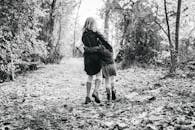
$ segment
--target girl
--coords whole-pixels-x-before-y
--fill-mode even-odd
[[[105,84],[107,95],[107,100],[110,101],[110,99],[115,100],[116,98],[116,91],[114,85],[114,76],[116,76],[116,70],[113,57],[113,49],[112,47],[99,32],[94,32],[94,33],[96,36],[98,43],[99,46],[93,47],[89,47],[85,46],[84,49],[87,52],[92,53],[99,52],[101,58],[102,74],[104,79],[105,77]],[[109,85],[111,81],[111,90],[109,86]]]
[[[101,59],[99,52],[96,51],[92,52],[84,50],[84,69],[86,72],[88,76],[88,79],[86,85],[87,91],[87,95],[85,100],[85,104],[87,104],[91,102],[90,94],[92,83],[93,78],[94,76],[96,77],[95,82],[95,88],[91,96],[95,98],[95,102],[100,103],[99,95],[98,94],[98,90],[101,83],[100,76],[101,78],[101,72],[100,74],[101,66]],[[90,17],[86,19],[83,29],[82,41],[84,45],[84,47],[98,47],[98,43],[96,31],[96,24],[94,19]]]
[[[105,85],[107,94],[107,98],[109,102],[111,97],[113,101],[114,100],[116,99],[116,92],[114,84],[114,76],[116,76],[116,70],[114,62],[113,53],[113,49],[111,45],[100,35],[100,41],[102,41],[101,43],[103,47],[100,51],[102,55],[102,74],[104,79],[105,77]],[[109,85],[109,84],[111,84],[111,91]]]

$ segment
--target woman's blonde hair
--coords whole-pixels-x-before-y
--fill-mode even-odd
[[[96,23],[95,19],[92,17],[88,17],[85,22],[84,26],[83,27],[83,31],[87,30],[86,29],[90,30],[95,31],[97,30]]]

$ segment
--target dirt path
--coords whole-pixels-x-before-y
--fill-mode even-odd
[[[31,100],[37,99],[41,101],[46,101],[47,99],[50,103],[53,102],[58,102],[58,101],[66,103],[76,102],[81,104],[83,98],[85,94],[85,88],[84,84],[86,79],[86,76],[83,70],[83,66],[82,59],[70,59],[66,61],[65,60],[59,65],[48,65],[32,73],[26,74],[25,76],[21,76],[17,78],[17,80],[11,83],[5,83],[1,85],[4,90],[10,91],[19,95],[26,94],[25,96],[30,97],[35,97]],[[35,101],[37,105],[37,101]]]
[[[34,72],[18,77],[16,81],[0,84],[1,106],[0,126],[16,129],[25,129],[29,130],[40,129],[56,130],[83,129],[87,130],[122,129],[133,129],[137,130],[142,129],[157,129],[169,127],[171,128],[180,127],[180,124],[176,123],[171,125],[168,123],[180,120],[181,116],[185,119],[185,114],[180,114],[176,108],[181,108],[183,111],[183,106],[187,106],[192,115],[191,116],[195,114],[193,109],[194,105],[194,97],[191,96],[191,92],[194,91],[194,87],[195,81],[188,79],[178,79],[158,80],[163,75],[164,71],[157,69],[143,69],[134,67],[124,71],[118,71],[118,76],[116,77],[117,101],[114,102],[108,105],[105,102],[105,89],[103,85],[101,86],[100,91],[102,101],[101,105],[93,103],[88,105],[83,104],[86,92],[85,87],[85,82],[87,77],[83,69],[83,59],[71,59],[67,60],[63,60],[61,64],[57,65],[48,65]],[[194,127],[195,119],[191,118],[187,126],[189,129]],[[174,111],[170,110],[174,107]],[[173,114],[177,112],[176,116]]]

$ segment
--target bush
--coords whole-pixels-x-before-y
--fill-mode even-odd
[[[118,25],[120,25],[119,28],[123,33],[121,45],[121,52],[120,50],[116,58],[117,63],[118,62],[123,62],[122,64],[127,67],[135,62],[138,63],[145,64],[149,64],[153,63],[158,54],[160,46],[160,43],[162,39],[159,33],[160,28],[158,24],[156,24],[155,20],[158,20],[152,11],[148,6],[145,6],[148,4],[147,1],[138,1],[131,5],[131,8],[125,10],[123,14],[123,18]]]

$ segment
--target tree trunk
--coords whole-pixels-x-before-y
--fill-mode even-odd
[[[48,43],[49,51],[48,49],[49,54],[52,53],[54,45],[53,47],[53,37],[54,23],[55,18],[54,15],[55,8],[57,0],[53,0],[51,4],[50,13],[48,25],[48,33],[49,31],[48,41],[47,39]]]
[[[76,36],[77,26],[77,22],[79,14],[80,7],[82,2],[82,0],[80,0],[77,12],[75,19],[74,32],[74,36],[72,48],[73,57],[77,56],[76,55],[75,49],[76,41]]]
[[[54,16],[55,8],[57,0],[53,0],[51,4],[50,15],[50,34],[52,34],[54,29],[54,20],[55,20]]]
[[[109,11],[110,10],[106,11],[105,15],[104,28],[104,33],[106,38],[108,39],[109,37]]]
[[[126,44],[127,30],[128,27],[130,22],[127,18],[126,20],[126,16],[124,14],[124,21],[123,30],[122,41],[121,39],[120,44],[122,47],[125,43]]]
[[[59,23],[58,37],[57,42],[55,48],[55,52],[59,51],[60,43],[62,30],[62,16],[60,16]]]
[[[109,18],[110,12],[110,6],[111,2],[112,1],[108,0],[106,2],[106,8],[105,6],[106,9],[105,14],[104,27],[104,33],[106,38],[109,39],[109,20],[110,16]]]
[[[167,8],[167,2],[168,1],[164,0],[164,8],[166,21],[167,29],[168,32],[166,33],[169,35],[167,35],[169,43],[170,48],[171,62],[170,73],[174,73],[176,69],[176,62],[175,51],[174,47],[172,43],[170,29],[169,20]]]
[[[172,62],[172,67],[171,65],[170,73],[175,73],[177,66],[178,51],[179,41],[179,29],[180,21],[181,7],[181,0],[178,0],[178,4],[177,7],[178,5],[177,9],[176,22],[175,38],[175,48],[173,52],[172,53],[172,60],[171,58]]]
[[[178,51],[179,41],[179,33],[180,21],[181,7],[181,1],[183,0],[178,0],[177,12],[176,19],[176,25],[175,38],[175,45],[176,55],[178,55]]]
[[[15,68],[14,64],[13,55],[12,47],[12,43],[10,42],[8,42],[8,47],[10,55],[11,61],[10,66],[11,64],[11,78],[14,82],[15,78],[15,70],[14,66]]]

